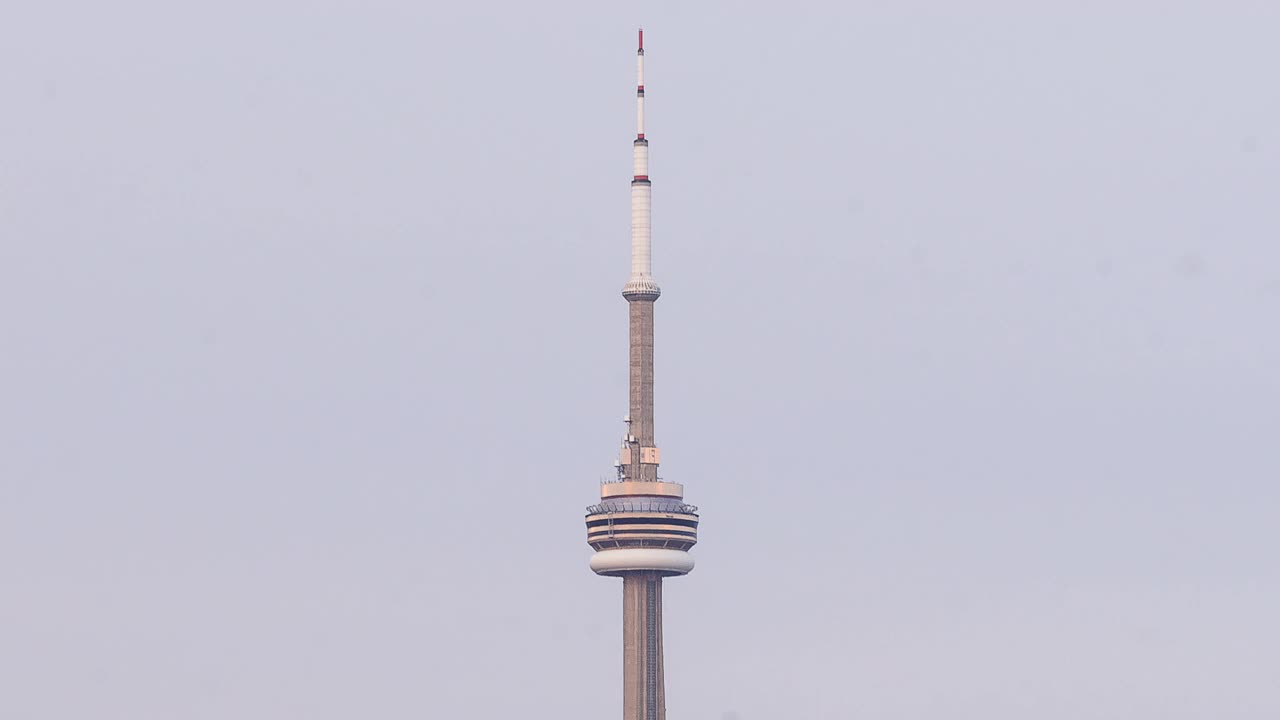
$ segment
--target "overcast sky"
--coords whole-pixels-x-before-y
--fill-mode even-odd
[[[621,692],[621,582],[591,575],[582,517],[611,468],[626,411],[626,319],[635,27],[645,25],[657,280],[657,434],[667,478],[682,483],[704,518],[694,573],[666,584],[667,694],[671,720],[882,719],[905,720],[1272,720],[1280,715],[1280,538],[1280,4],[1272,2],[1009,2],[793,3],[768,9],[718,2],[558,3],[298,2],[10,2],[0,24],[0,711],[5,720],[281,720],[617,717]]]

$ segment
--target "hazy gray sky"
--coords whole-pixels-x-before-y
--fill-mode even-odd
[[[657,432],[667,478],[682,482],[704,516],[697,571],[667,585],[668,702],[672,719],[1272,720],[1280,715],[1280,576],[1275,567],[1280,508],[1280,5],[1273,2],[955,2],[787,4],[767,11],[736,3],[228,2],[10,3],[0,24],[0,711],[5,720],[326,720],[344,718],[609,718],[619,713],[621,583],[590,574],[581,516],[610,470],[626,409],[626,302],[635,27],[645,25],[658,303]]]

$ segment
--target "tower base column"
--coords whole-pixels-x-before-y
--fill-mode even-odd
[[[663,672],[662,627],[662,576],[655,573],[637,573],[624,576],[624,596],[623,619],[624,678],[623,689],[624,711],[623,720],[665,720],[665,698]]]

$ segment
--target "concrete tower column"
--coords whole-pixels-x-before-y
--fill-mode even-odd
[[[624,677],[623,696],[624,720],[665,720],[665,696],[662,641],[662,577],[654,572],[624,575],[623,631]]]

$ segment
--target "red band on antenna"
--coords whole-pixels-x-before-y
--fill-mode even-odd
[[[642,27],[639,31],[639,48],[637,49],[643,50],[643,30]]]

